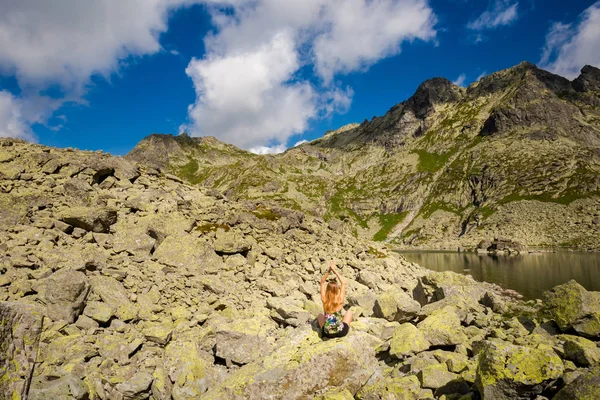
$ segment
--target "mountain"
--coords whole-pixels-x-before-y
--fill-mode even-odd
[[[391,108],[385,115],[327,133],[321,138],[291,149],[280,155],[258,156],[219,142],[213,138],[192,138],[188,136],[153,135],[142,140],[126,158],[147,163],[197,185],[220,192],[229,199],[257,199],[308,212],[360,237],[389,241],[399,248],[475,248],[480,241],[504,236],[530,246],[559,246],[600,251],[600,70],[586,65],[577,79],[570,81],[525,62],[514,67],[487,76],[463,89],[442,78],[435,78],[422,83],[413,96]]]

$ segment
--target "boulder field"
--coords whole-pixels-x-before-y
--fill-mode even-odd
[[[195,187],[157,169],[100,153],[48,148],[13,139],[0,139],[0,399],[382,399],[600,399],[600,293],[588,291],[573,280],[546,293],[542,300],[525,302],[507,290],[457,274],[429,272],[379,244],[363,240],[323,219],[271,204],[265,197],[254,201],[232,201],[218,192]],[[332,257],[348,284],[346,307],[356,312],[349,335],[341,339],[321,339],[314,320],[322,308],[317,284]]]

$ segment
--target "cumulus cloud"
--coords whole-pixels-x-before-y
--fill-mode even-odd
[[[577,77],[582,67],[587,64],[600,67],[600,2],[596,2],[582,13],[576,22],[569,24],[558,22],[552,25],[546,37],[546,42],[542,52],[542,56],[539,63],[541,67],[568,78],[573,79]]]
[[[284,152],[287,148],[285,144],[278,144],[280,145],[268,146],[259,146],[250,148],[249,151],[253,153],[261,155],[274,154],[278,154]]]
[[[512,0],[492,0],[489,4],[488,9],[481,14],[478,18],[468,23],[467,27],[472,30],[476,30],[478,31],[497,28],[501,26],[509,25],[518,19],[518,2],[512,2]]]
[[[464,87],[464,86],[466,82],[466,76],[463,72],[463,74],[460,74],[459,76],[453,83],[458,86]]]
[[[209,7],[216,32],[205,38],[206,55],[201,59],[192,59],[186,71],[196,88],[196,102],[189,107],[188,122],[180,128],[196,136],[210,135],[247,149],[257,149],[266,144],[285,145],[290,137],[306,130],[311,120],[347,111],[351,104],[353,93],[350,87],[342,88],[335,80],[336,75],[364,70],[383,58],[400,53],[402,43],[406,41],[435,39],[436,18],[426,0],[310,0],[296,1],[266,0],[218,0],[221,7]]]
[[[22,113],[22,104],[9,92],[3,89],[0,93],[0,137],[9,137],[25,139],[30,141],[34,140],[34,136]]]
[[[167,30],[168,11],[178,7],[193,3],[193,0],[123,0],[116,2],[109,0],[82,1],[78,0],[20,0],[16,1],[3,1],[0,16],[0,74],[15,76],[22,92],[18,100],[29,107],[24,118],[26,124],[45,121],[64,101],[81,101],[89,85],[91,76],[99,75],[109,79],[110,75],[118,71],[123,61],[130,56],[143,56],[160,51],[159,34]],[[50,97],[39,95],[51,87],[59,96]]]

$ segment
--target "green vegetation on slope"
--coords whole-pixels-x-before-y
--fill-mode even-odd
[[[381,228],[378,232],[374,235],[373,240],[378,241],[382,241],[386,240],[389,234],[397,224],[403,221],[408,214],[408,211],[404,211],[406,212],[387,214],[381,214],[379,217]]]

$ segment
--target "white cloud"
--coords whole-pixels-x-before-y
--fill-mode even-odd
[[[481,79],[487,75],[487,72],[485,71],[479,75],[476,79],[476,81],[480,81]]]
[[[458,86],[464,87],[464,86],[466,82],[466,76],[464,73],[460,75],[453,83]]]
[[[296,142],[293,147],[296,147],[301,145],[305,143],[308,143],[308,140],[301,140],[297,142]]]
[[[26,124],[43,123],[64,101],[81,101],[90,84],[90,76],[99,75],[107,79],[118,70],[127,57],[152,54],[160,51],[159,34],[167,30],[168,12],[176,7],[193,3],[193,0],[122,0],[118,2],[107,0],[84,1],[78,0],[20,0],[18,1],[1,1],[0,26],[0,74],[15,76],[22,92],[18,99],[24,105],[24,119]],[[58,89],[62,96],[51,97],[39,95],[47,88]]]
[[[31,141],[35,139],[27,122],[23,116],[22,109],[22,105],[19,100],[14,97],[10,92],[3,90],[0,93],[0,137],[9,137],[25,139]]]
[[[288,149],[285,145],[281,144],[280,145],[268,146],[259,146],[250,148],[249,151],[253,153],[261,155],[274,154],[278,154],[283,152]]]
[[[568,24],[557,22],[551,28],[546,37],[546,41],[539,64],[543,68],[571,79],[576,78],[579,74],[581,68],[587,64],[600,67],[600,2],[597,2],[582,13],[576,23]]]
[[[425,0],[312,0],[292,1],[270,0],[223,0],[230,8],[209,7],[217,32],[205,38],[207,53],[203,58],[192,60],[186,71],[195,84],[197,99],[189,108],[189,122],[181,127],[195,136],[210,135],[244,148],[257,148],[267,143],[286,144],[290,137],[306,130],[310,120],[348,111],[354,94],[350,87],[342,88],[334,81],[337,74],[364,70],[381,59],[399,53],[403,42],[417,39],[430,40],[435,38],[435,15]],[[306,79],[306,72],[312,70],[318,79]]]
[[[513,3],[512,0],[492,0],[489,5],[487,10],[474,20],[468,23],[467,27],[472,30],[480,30],[493,29],[502,26],[510,25],[512,23],[518,18],[518,2]]]

